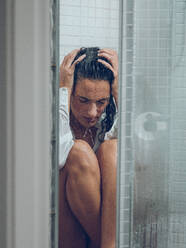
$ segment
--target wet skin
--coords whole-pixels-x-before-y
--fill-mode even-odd
[[[110,96],[110,85],[108,81],[102,80],[96,80],[84,79],[84,78],[77,81],[77,85],[76,86],[75,91],[71,96],[71,110],[74,116],[79,123],[83,126],[87,128],[93,127],[96,124],[107,105],[108,105]]]

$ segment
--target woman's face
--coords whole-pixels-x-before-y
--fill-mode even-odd
[[[77,81],[76,87],[74,92],[71,96],[71,110],[77,121],[86,128],[94,126],[96,124],[107,105],[108,105],[110,96],[110,85],[108,81],[102,80],[96,80],[86,79],[82,78]]]

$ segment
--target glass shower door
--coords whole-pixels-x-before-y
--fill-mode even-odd
[[[121,163],[120,188],[124,201],[120,200],[120,247],[148,248],[186,248],[186,50],[186,0],[138,0],[130,1],[124,1],[124,28],[123,45],[126,49],[124,53],[125,73],[123,77],[127,87],[123,91],[126,97],[122,99],[125,104],[125,125],[121,122],[121,129],[125,128],[124,134],[125,139],[121,145],[125,150],[125,156],[120,160],[125,162]]]

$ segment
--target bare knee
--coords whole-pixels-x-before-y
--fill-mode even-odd
[[[108,151],[111,151],[115,153],[117,152],[117,139],[112,139],[110,140],[106,140],[102,143],[101,144],[98,150],[98,153],[103,152],[101,153],[105,152],[108,153]]]
[[[97,152],[97,157],[99,162],[101,162],[100,165],[104,164],[104,166],[116,166],[117,162],[117,139],[113,139],[111,140],[107,140],[102,143],[99,148]]]
[[[97,176],[95,175],[99,174],[99,168],[97,158],[94,152],[87,142],[86,142],[82,140],[75,140],[75,142],[71,150],[67,159],[66,166],[65,165],[68,174],[73,175],[77,177],[79,175],[81,176],[88,173],[94,175],[92,176]]]

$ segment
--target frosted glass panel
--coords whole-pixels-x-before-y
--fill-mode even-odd
[[[133,194],[133,210],[132,208],[133,219],[132,228],[133,234],[131,242],[134,247],[167,247],[168,237],[167,238],[170,215],[169,210],[169,197],[170,149],[170,136],[171,128],[170,124],[171,110],[171,56],[172,42],[171,44],[172,18],[171,11],[168,0],[164,6],[160,6],[160,1],[147,1],[143,0],[135,2],[134,31],[134,56],[133,67],[134,81],[133,118],[132,122],[133,128],[134,152],[134,171]]]
[[[121,90],[126,97],[123,113],[125,116],[121,118],[121,126],[124,139],[121,143],[122,150],[126,150],[125,155],[121,155],[121,184],[120,189],[122,198],[120,202],[120,247],[151,248],[186,248],[186,242],[186,49],[186,0],[138,0],[132,1],[124,1],[123,31],[123,59],[123,80],[127,87]]]

